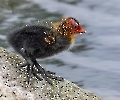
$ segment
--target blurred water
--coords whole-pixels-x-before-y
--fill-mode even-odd
[[[120,8],[119,3],[120,5],[120,0],[64,0],[22,0],[18,1],[14,0],[0,0],[0,46],[4,47],[8,49],[12,50],[10,47],[7,43],[5,39],[6,34],[12,29],[15,28],[20,27],[25,24],[34,22],[38,20],[53,20],[53,21],[63,18],[61,17],[70,16],[75,17],[83,25],[87,32],[87,34],[83,35],[77,35],[76,37],[76,41],[72,49],[68,51],[66,51],[53,57],[40,61],[43,66],[52,71],[54,71],[61,76],[62,76],[69,80],[74,82],[83,88],[87,89],[93,92],[94,92],[102,97],[106,100],[116,100],[120,99],[120,60],[120,46],[119,48],[120,42],[120,36],[119,32],[120,26]]]

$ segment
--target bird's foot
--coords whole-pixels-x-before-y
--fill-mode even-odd
[[[46,81],[50,84],[52,85],[52,83],[51,79],[54,79],[59,81],[63,81],[64,79],[61,77],[59,77],[55,76],[55,73],[50,71],[46,71],[42,66],[37,63],[37,61],[35,61],[31,66],[29,63],[25,63],[20,66],[23,67],[27,66],[28,80],[27,78],[28,81],[27,82],[29,83],[31,75],[32,74],[39,80],[41,81],[43,79],[41,78],[40,77],[38,74],[39,73],[45,80]],[[37,67],[37,71],[36,69]],[[36,67],[36,68],[35,69],[35,67]]]
[[[24,67],[27,66],[27,71],[28,75],[27,82],[29,85],[30,78],[32,74],[39,80],[42,81],[40,80],[44,80],[37,75],[38,72],[32,67],[35,65],[31,65],[28,63],[23,63],[25,64],[20,65],[20,67]]]

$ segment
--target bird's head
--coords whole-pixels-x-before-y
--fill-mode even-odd
[[[65,18],[61,20],[61,25],[60,25],[64,31],[65,33],[65,31],[69,31],[70,33],[75,35],[76,34],[82,34],[86,32],[82,27],[80,23],[74,18],[70,17],[66,18]]]

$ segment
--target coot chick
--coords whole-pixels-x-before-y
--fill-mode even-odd
[[[54,72],[47,71],[35,60],[38,58],[43,59],[41,58],[46,58],[54,55],[70,48],[70,47],[74,42],[76,33],[77,34],[81,34],[85,33],[85,31],[82,27],[80,23],[74,18],[70,17],[66,18],[63,18],[62,20],[55,23],[46,24],[41,24],[27,25],[12,32],[7,35],[7,39],[9,43],[14,49],[17,52],[22,55],[22,57],[28,62],[20,66],[23,67],[27,66],[28,79],[27,82],[29,83],[31,75],[33,74],[35,77],[41,81],[43,79],[41,78],[40,78],[38,74],[42,74],[41,75],[45,81],[46,80],[49,84],[53,84],[52,83],[51,79],[55,79],[59,81],[61,81],[64,79],[61,77],[56,77]]]

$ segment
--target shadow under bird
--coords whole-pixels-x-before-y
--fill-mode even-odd
[[[7,35],[7,39],[9,43],[14,49],[17,52],[22,55],[22,56],[26,61],[27,62],[20,66],[23,67],[27,66],[27,71],[28,75],[27,82],[29,83],[31,75],[35,76],[35,77],[41,81],[43,79],[37,74],[40,74],[43,78],[45,80],[50,84],[52,84],[52,83],[51,79],[55,79],[59,81],[63,81],[63,79],[64,78],[55,76],[55,73],[50,71],[46,71],[40,64],[39,65],[36,59],[38,58],[43,59],[41,58],[46,58],[54,55],[70,48],[70,47],[74,42],[76,33],[77,34],[81,34],[85,33],[85,31],[82,27],[81,25],[75,18],[71,17],[66,17],[68,18],[63,18],[63,19],[55,23],[51,23],[46,25],[45,24],[41,24],[27,25],[21,28],[15,30]]]

